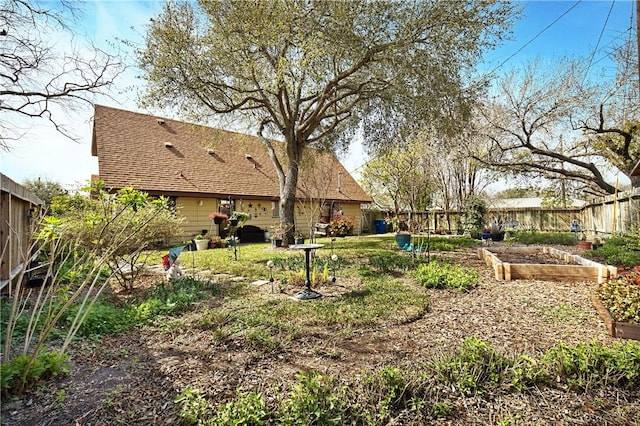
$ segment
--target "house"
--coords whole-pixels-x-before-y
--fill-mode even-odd
[[[259,137],[124,110],[96,105],[93,125],[92,155],[98,157],[99,175],[93,178],[103,180],[107,188],[115,190],[129,186],[156,196],[169,196],[175,203],[178,214],[184,218],[184,240],[207,231],[218,236],[222,230],[208,217],[214,212],[230,213],[235,210],[250,213],[248,224],[266,231],[277,222],[279,215],[279,179],[266,149]],[[323,217],[326,221],[339,212],[354,219],[354,233],[361,233],[360,205],[372,201],[332,153],[308,149],[309,154],[302,164],[297,194],[298,202],[295,211],[296,229],[306,235],[311,233],[316,222]],[[284,143],[274,141],[274,147],[281,154]]]

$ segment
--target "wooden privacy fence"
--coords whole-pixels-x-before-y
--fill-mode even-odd
[[[581,214],[580,219],[582,228],[588,231],[598,234],[610,235],[619,234],[626,234],[631,230],[640,226],[640,188],[633,188],[632,190],[621,192],[617,194],[590,200],[588,204],[581,209]]]
[[[489,208],[486,221],[491,222],[498,217],[508,227],[514,227],[520,230],[568,231],[573,220],[578,220],[581,231],[586,233],[590,236],[599,235],[606,237],[618,234],[625,234],[636,227],[640,226],[640,187],[621,192],[615,195],[591,199],[583,207],[527,207]],[[464,212],[456,210],[434,210],[429,215],[429,227],[432,231],[438,229],[456,233],[462,228],[464,221]],[[368,222],[384,217],[384,212],[374,212],[370,210],[363,213],[367,216]],[[419,212],[412,215],[419,223],[426,223],[426,213]],[[369,225],[369,232],[373,231]]]
[[[31,245],[30,233],[34,212],[44,203],[37,196],[4,175],[0,173],[0,290],[3,291],[7,285],[10,292],[12,280],[18,275],[28,258],[28,249]]]

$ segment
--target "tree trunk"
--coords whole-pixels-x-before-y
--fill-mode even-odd
[[[281,182],[280,188],[281,192],[280,197],[280,224],[285,231],[284,233],[282,245],[286,247],[294,241],[295,213],[295,209],[299,172],[299,164],[300,164],[305,145],[294,137],[287,137],[286,149],[288,165],[284,183]]]

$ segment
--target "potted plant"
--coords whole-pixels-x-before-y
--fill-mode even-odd
[[[296,232],[294,235],[294,243],[297,244],[304,244],[305,240],[304,236],[301,232],[297,231]]]
[[[209,215],[209,219],[213,220],[215,224],[220,224],[225,220],[229,218],[226,214],[218,212],[214,212]]]
[[[410,245],[411,239],[411,234],[409,231],[409,227],[405,220],[398,219],[396,227],[397,231],[395,238],[397,246],[401,249],[406,249]]]
[[[222,241],[220,237],[219,236],[215,236],[211,238],[210,243],[210,248],[214,249],[215,248],[221,248],[222,246]]]
[[[234,212],[230,218],[229,217],[229,222],[231,226],[241,227],[251,218],[250,213],[243,212],[239,211],[234,211]]]
[[[278,223],[270,227],[270,235],[273,247],[280,247],[282,246],[282,242],[285,232],[285,230],[282,224]]]
[[[580,239],[577,243],[578,249],[585,251],[586,250],[591,250],[592,248],[592,243],[591,241],[587,241],[586,234],[583,232]]]
[[[208,235],[209,234],[198,234],[194,238],[197,250],[205,250],[209,248],[210,239]]]
[[[489,224],[488,228],[490,233],[490,237],[492,241],[503,241],[504,239],[505,232],[503,228],[504,223],[500,216],[497,216],[493,222]],[[483,238],[484,240],[484,235]]]

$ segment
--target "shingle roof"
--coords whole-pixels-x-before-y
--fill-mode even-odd
[[[197,195],[269,198],[279,198],[279,186],[277,174],[264,146],[258,137],[104,106],[96,105],[93,125],[92,154],[98,157],[99,178],[105,181],[106,187],[115,189],[130,186],[154,194],[177,195]],[[315,167],[322,167],[325,182],[332,182],[323,188],[322,199],[333,200],[367,202],[371,200],[333,154],[314,150]],[[303,176],[301,172],[298,194],[298,198],[307,198],[300,188],[304,187]],[[281,149],[284,144],[273,141],[276,150]]]

